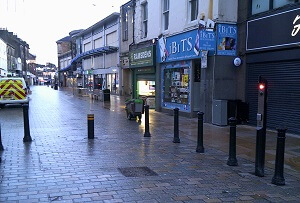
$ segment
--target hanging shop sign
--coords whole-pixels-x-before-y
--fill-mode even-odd
[[[236,56],[237,35],[238,33],[237,26],[232,24],[218,24],[217,27],[217,55],[221,55]]]
[[[154,64],[154,56],[155,58],[154,50],[155,50],[154,46],[149,46],[151,47],[147,47],[135,50],[130,52],[129,63],[129,67],[131,68],[142,67],[153,66]]]
[[[158,55],[157,60],[158,63],[175,61],[186,60],[197,58],[201,58],[200,57],[201,50],[213,51],[214,53],[216,44],[215,33],[212,31],[208,31],[201,28],[180,34],[169,37],[163,37],[159,38],[158,42],[157,55]]]
[[[300,7],[292,10],[286,11],[260,18],[248,21],[247,24],[247,39],[246,50],[249,51],[262,50],[279,48],[284,47],[289,47],[298,45],[300,42]]]

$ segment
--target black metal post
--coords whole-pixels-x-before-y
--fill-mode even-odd
[[[0,126],[0,151],[4,151],[4,148],[2,144],[1,131],[1,123]]]
[[[199,112],[197,113],[198,119],[198,134],[197,145],[196,152],[200,153],[204,153],[203,138],[203,117],[204,113],[203,112]]]
[[[30,135],[29,119],[28,108],[29,110],[29,105],[27,104],[23,104],[23,112],[24,128],[24,135],[23,142],[31,142],[32,140],[31,136]]]
[[[174,110],[174,136],[173,143],[180,143],[179,132],[179,110],[180,109],[176,108]]]
[[[275,169],[275,173],[272,179],[272,184],[279,185],[285,185],[285,180],[283,175],[284,169],[284,161],[285,143],[285,134],[287,129],[283,128],[279,128],[277,129],[278,133],[277,142],[276,154]]]
[[[144,108],[145,106],[145,130],[144,137],[151,137],[151,135],[149,129],[149,105],[145,105]]]
[[[88,114],[87,118],[88,120],[88,139],[94,139],[94,114]]]
[[[237,121],[236,118],[232,117],[230,119],[229,117],[230,133],[229,151],[229,157],[227,161],[227,165],[232,166],[237,166],[238,164],[236,157],[236,125]]]
[[[256,143],[256,151],[255,168],[255,175],[260,177],[264,177],[264,172],[265,154],[266,136],[266,129],[264,128],[262,128],[257,130]]]

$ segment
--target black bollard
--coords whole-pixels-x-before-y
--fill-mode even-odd
[[[145,105],[144,108],[145,106],[145,130],[144,137],[151,137],[151,135],[149,129],[149,105]]]
[[[30,135],[29,119],[28,108],[29,110],[29,104],[23,104],[23,112],[24,128],[24,135],[23,142],[31,142],[32,140],[31,136]]]
[[[1,123],[0,126],[0,151],[4,151],[4,148],[2,144],[1,131]]]
[[[198,119],[198,134],[197,145],[196,152],[200,153],[204,153],[203,138],[203,117],[204,113],[203,112],[199,112],[197,113]]]
[[[88,120],[88,139],[94,139],[94,114],[88,114],[87,118]]]
[[[174,136],[173,143],[180,143],[179,132],[179,110],[180,109],[176,108],[174,110]]]
[[[275,169],[275,173],[272,179],[272,184],[279,185],[285,185],[285,180],[283,175],[284,169],[284,161],[285,143],[285,134],[287,129],[283,128],[278,128],[277,131],[278,131],[277,142],[276,154]]]
[[[236,125],[237,121],[234,117],[230,117],[232,118],[229,118],[230,132],[229,152],[229,157],[227,161],[227,165],[232,166],[237,166],[238,164],[236,157]]]

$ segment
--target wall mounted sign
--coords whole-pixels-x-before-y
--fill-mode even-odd
[[[218,24],[217,27],[217,55],[224,55],[235,56],[236,54],[237,36],[238,32],[237,31],[237,26],[232,24]]]
[[[154,46],[149,46],[151,47],[147,47],[135,50],[130,52],[129,63],[130,68],[142,67],[153,66],[154,64],[154,56],[155,58],[154,51]]]
[[[200,58],[200,54],[201,50],[215,51],[215,46],[216,42],[215,37],[215,33],[212,31],[208,31],[200,29],[196,29],[188,32],[183,33],[169,37],[162,37],[158,40],[157,55],[157,62],[161,63],[164,62],[168,62],[184,60],[188,60],[196,58]]]
[[[247,22],[247,37],[246,50],[249,51],[272,49],[284,47],[288,47],[298,45],[300,42],[300,8],[296,8],[288,11],[282,12],[275,14],[252,20]]]

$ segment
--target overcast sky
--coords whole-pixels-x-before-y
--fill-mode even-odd
[[[11,32],[15,33],[20,38],[28,43],[30,47],[30,53],[36,55],[37,59],[37,63],[42,64],[49,62],[53,63],[57,65],[57,52],[56,41],[68,35],[70,31],[78,29],[85,29],[89,27],[114,12],[119,12],[121,5],[129,1],[130,0],[0,0],[0,28],[6,28]]]

